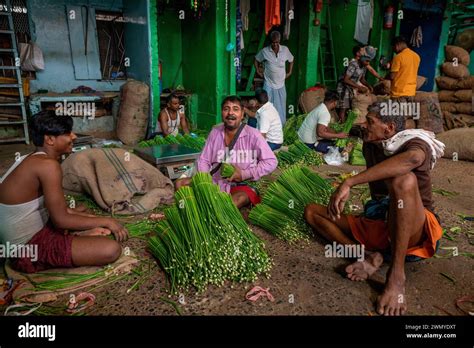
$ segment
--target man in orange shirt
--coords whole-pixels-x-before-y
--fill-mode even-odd
[[[420,56],[412,50],[408,48],[407,44],[404,38],[400,36],[393,38],[392,44],[393,50],[398,54],[392,59],[390,78],[392,80],[391,87],[391,97],[395,98],[414,97],[416,93],[416,85],[419,65],[420,65]]]

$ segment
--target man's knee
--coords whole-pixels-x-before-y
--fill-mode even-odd
[[[111,240],[103,247],[102,252],[102,256],[104,263],[109,264],[114,262],[120,257],[122,253],[122,248],[121,246],[118,242]]]
[[[406,174],[395,177],[391,180],[391,188],[394,192],[401,193],[410,192],[418,189],[418,184],[416,176],[411,172]]]
[[[325,211],[326,207],[315,203],[311,203],[307,205],[304,210],[304,217],[307,222],[314,220],[315,216],[317,215],[321,215],[324,209]]]

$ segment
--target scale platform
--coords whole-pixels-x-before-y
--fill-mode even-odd
[[[156,145],[144,148],[134,148],[134,154],[135,154],[156,167],[171,179],[177,179],[187,170],[192,168],[196,159],[200,156],[200,151],[190,148],[180,144],[168,144],[164,145]]]

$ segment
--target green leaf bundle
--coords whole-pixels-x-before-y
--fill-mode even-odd
[[[227,163],[223,163],[221,167],[221,174],[222,178],[229,178],[233,175],[235,171],[235,167],[232,165]]]
[[[221,192],[218,186],[212,183],[212,179],[209,173],[198,173],[193,177],[191,187],[182,187],[175,193],[176,205],[165,210],[166,220],[160,221],[156,227],[156,235],[150,238],[149,243],[150,250],[159,261],[170,280],[172,292],[193,287],[200,291],[205,290],[208,285],[213,284],[218,286],[223,285],[226,280],[237,281],[255,281],[260,273],[268,274],[271,267],[271,261],[264,248],[263,242],[256,236],[252,232],[233,203],[229,194]]]
[[[359,114],[359,112],[354,110],[349,110],[348,113],[347,118],[343,126],[342,132],[347,133],[350,131],[353,125]],[[347,137],[346,139],[339,139],[337,140],[335,145],[338,147],[343,147],[347,146],[348,142],[348,141]]]
[[[301,168],[297,166],[292,166],[284,171],[277,180],[268,187],[261,204],[257,205],[251,212],[249,217],[253,223],[261,227],[267,231],[282,239],[293,242],[299,239],[304,239],[311,231],[305,222],[304,217],[304,208],[310,203],[328,204],[330,196],[333,191],[332,186],[324,179],[317,174],[306,167]],[[274,219],[273,224],[269,223],[267,217],[271,217]],[[295,227],[299,232],[293,231]],[[274,211],[278,213],[279,218]],[[292,221],[295,223],[288,223]]]

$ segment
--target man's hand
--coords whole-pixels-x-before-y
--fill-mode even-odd
[[[336,134],[336,138],[343,139],[348,138],[349,134],[347,133],[341,132]]]
[[[364,86],[360,86],[356,89],[361,93],[363,94],[367,93],[368,89],[368,88]]]
[[[286,73],[286,75],[285,79],[288,79],[291,75],[291,73]]]
[[[350,185],[345,182],[340,185],[332,195],[329,202],[328,209],[328,214],[330,218],[334,221],[340,218],[340,214],[341,214],[344,208],[345,202],[349,199],[350,195]]]
[[[264,73],[262,68],[260,67],[258,67],[256,71],[257,75],[258,75],[263,78],[263,73]]]
[[[367,86],[370,92],[373,93],[373,87],[369,85],[370,86]]]
[[[129,235],[129,234],[128,230],[114,219],[109,217],[108,222],[106,228],[110,229],[112,233],[117,241],[122,242],[128,239]]]
[[[234,167],[235,169],[234,173],[228,180],[228,181],[233,182],[242,182],[242,174],[240,168],[236,167]]]

